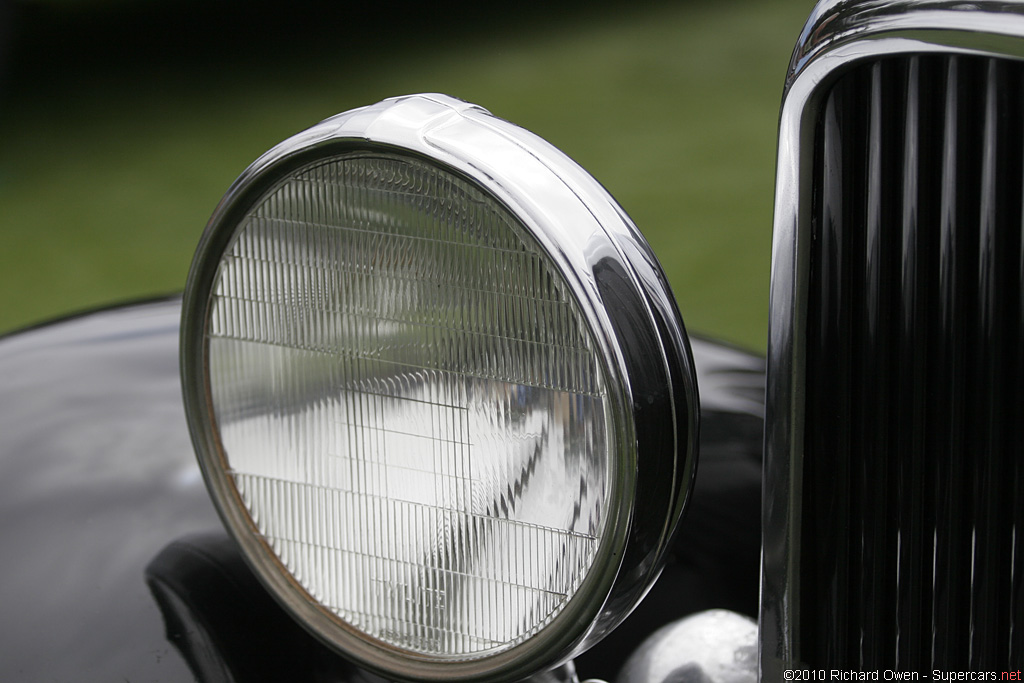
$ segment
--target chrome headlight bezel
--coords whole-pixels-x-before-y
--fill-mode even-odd
[[[645,593],[657,576],[689,494],[696,463],[697,405],[695,375],[684,328],[661,268],[635,226],[599,183],[558,150],[537,137],[474,106],[439,94],[396,98],[333,117],[271,149],[244,172],[217,207],[199,244],[185,291],[181,339],[182,379],[186,413],[200,464],[218,511],[261,580],[294,616],[318,637],[368,668],[395,677],[440,680],[516,680],[542,667],[555,665],[595,642],[622,620]],[[260,536],[227,473],[212,411],[206,336],[212,288],[222,256],[246,213],[283,177],[311,163],[355,150],[380,151],[411,157],[452,174],[484,191],[521,221],[567,282],[600,350],[611,385],[609,396],[615,421],[612,438],[618,466],[610,489],[616,498],[592,569],[566,607],[531,639],[497,654],[469,661],[437,661],[368,641],[343,621],[325,611],[296,583]]]

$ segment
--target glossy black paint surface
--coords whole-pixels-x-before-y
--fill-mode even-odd
[[[838,78],[822,108],[815,148],[806,333],[806,404],[799,586],[800,660],[812,666],[977,670],[1017,667],[1024,650],[1024,469],[1019,457],[1020,421],[1024,418],[1022,192],[1024,185],[1024,64],[975,56],[911,55],[876,59],[852,69]]]
[[[3,623],[0,650],[0,680],[190,681],[188,668],[164,636],[163,619],[145,584],[143,568],[168,542],[185,533],[221,527],[194,462],[183,414],[177,377],[177,301],[97,313],[3,338],[0,342],[0,599]]]
[[[99,312],[0,338],[0,629],[0,680],[188,681],[196,671],[205,680],[252,680],[256,672],[288,671],[292,680],[354,680],[360,677],[300,629],[261,590],[220,525],[196,466],[182,412],[177,362],[180,299],[172,299]],[[576,663],[581,677],[610,678],[641,641],[660,626],[692,612],[716,606],[756,614],[758,580],[761,434],[763,422],[764,360],[719,344],[697,340],[693,344],[703,404],[701,473],[669,565],[647,599],[621,627]]]

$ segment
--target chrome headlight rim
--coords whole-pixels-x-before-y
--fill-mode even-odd
[[[305,627],[367,668],[391,676],[437,680],[516,680],[544,666],[557,664],[616,626],[652,584],[688,494],[695,464],[696,422],[696,390],[686,337],[659,267],[636,230],[615,203],[594,208],[593,194],[605,192],[585,172],[540,139],[469,104],[441,95],[398,98],[333,117],[273,148],[246,170],[221,201],[208,225],[197,250],[185,292],[182,323],[181,364],[186,413],[203,474],[220,515],[262,582]],[[647,506],[610,504],[601,543],[587,576],[559,613],[533,636],[507,650],[478,659],[442,660],[405,651],[372,638],[321,607],[284,567],[261,536],[230,479],[213,412],[209,377],[207,331],[209,308],[221,258],[252,209],[295,172],[346,154],[380,153],[412,158],[465,181],[486,193],[519,220],[567,284],[600,349],[600,360],[607,373],[612,414],[610,500],[635,500],[642,480],[664,479],[664,466],[655,473],[641,467],[639,452],[646,438],[635,429],[638,415],[649,403],[668,394],[680,467],[672,466],[670,500]],[[544,199],[537,201],[481,162],[495,147],[505,153],[524,157],[578,202],[594,221],[588,232],[566,237],[543,211]],[[657,349],[622,349],[622,328],[638,324],[637,310],[608,312],[605,307],[609,288],[633,289],[622,300],[646,313],[645,343],[656,340]],[[492,148],[480,152],[443,148],[430,132],[461,125],[487,138]],[[653,392],[635,375],[637,363],[650,365],[652,356],[664,365],[663,387]],[[600,252],[615,277],[595,276],[594,263],[582,262],[586,248]],[[419,119],[411,126],[380,125],[382,120],[396,115],[408,117],[410,107]],[[617,235],[608,230],[609,215],[622,222]]]

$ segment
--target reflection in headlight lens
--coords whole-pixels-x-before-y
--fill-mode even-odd
[[[256,528],[303,590],[356,631],[400,649],[431,658],[465,660],[500,652],[528,639],[558,614],[589,572],[607,520],[609,482],[614,478],[606,368],[567,284],[527,230],[499,202],[453,174],[414,158],[382,152],[353,151],[298,169],[269,190],[243,220],[217,271],[207,328],[210,389],[220,445],[232,481]]]

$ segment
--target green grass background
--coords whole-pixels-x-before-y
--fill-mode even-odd
[[[24,3],[15,18],[0,99],[0,332],[94,306],[181,290],[203,224],[232,180],[267,147],[331,114],[394,95],[428,91],[448,93],[476,103],[547,138],[591,171],[615,195],[649,240],[667,272],[688,328],[762,350],[765,344],[777,112],[790,51],[811,4],[792,0],[739,0],[642,3],[626,8],[572,2],[484,13],[459,3],[409,16],[399,3],[370,16],[347,17],[342,9],[276,22],[274,11],[302,12],[261,5],[257,19],[244,19],[249,3],[204,10],[195,2],[105,2]]]

